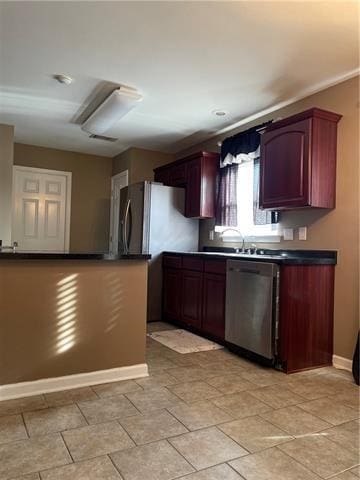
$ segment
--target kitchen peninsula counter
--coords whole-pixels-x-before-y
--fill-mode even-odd
[[[9,260],[103,260],[108,261],[131,260],[149,260],[152,255],[140,254],[115,255],[107,253],[79,252],[60,253],[46,252],[25,252],[19,251],[13,252],[9,250],[7,251],[0,251],[0,260],[4,259]]]
[[[124,255],[116,256],[98,253],[19,253],[5,252],[0,253],[0,400],[14,397],[14,384],[28,385],[26,394],[42,393],[32,389],[33,381],[44,380],[49,389],[48,379],[55,380],[50,389],[60,389],[69,388],[68,379],[79,378],[75,386],[147,376],[145,360],[148,264],[149,255]],[[65,378],[65,382],[56,383],[59,376]]]

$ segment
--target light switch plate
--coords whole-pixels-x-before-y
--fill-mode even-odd
[[[307,227],[299,227],[298,232],[299,236],[299,240],[307,240]]]
[[[210,230],[209,233],[209,240],[214,240],[214,230]]]
[[[283,234],[284,240],[293,240],[293,229],[291,228],[284,228],[283,230]]]

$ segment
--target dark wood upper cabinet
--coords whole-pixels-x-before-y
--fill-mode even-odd
[[[202,205],[201,190],[201,162],[197,159],[189,162],[187,170],[186,200],[185,205],[185,217],[201,217],[201,211],[206,205]],[[215,203],[212,200],[211,204]]]
[[[171,186],[186,186],[187,180],[187,164],[185,163],[181,163],[183,164],[176,165],[172,168],[169,169],[169,182]]]
[[[271,124],[262,136],[261,143],[260,176],[260,206],[265,209],[280,210],[311,207],[324,208],[335,208],[337,124],[342,115],[314,108]]]
[[[201,151],[172,163],[160,167],[154,170],[155,181],[164,183],[164,185],[185,187],[186,191],[186,195],[185,216],[192,218],[213,218],[215,215],[215,204],[216,182],[219,166],[219,154],[211,152],[205,152]]]
[[[170,169],[162,169],[164,170],[155,171],[154,178],[156,182],[162,183],[165,185],[169,185],[171,184],[170,179]]]

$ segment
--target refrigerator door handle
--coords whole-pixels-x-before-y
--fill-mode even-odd
[[[129,213],[130,205],[130,199],[128,199],[127,202],[125,210],[125,212],[123,224],[123,238],[124,254],[128,254],[129,247],[128,243],[128,239],[127,226]]]
[[[131,202],[129,199],[129,208],[127,213],[127,217],[128,217],[126,221],[129,225],[129,228],[127,240],[127,253],[129,253],[130,247],[131,238],[132,234],[132,213]]]

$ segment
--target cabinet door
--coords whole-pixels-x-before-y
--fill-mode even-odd
[[[202,299],[202,293],[203,273],[197,271],[183,270],[182,275],[182,321],[187,324],[201,329]]]
[[[164,268],[163,273],[163,314],[165,319],[174,320],[181,320],[181,296],[182,282],[181,280],[182,274],[180,269],[172,268]]]
[[[186,192],[186,196],[185,217],[200,217],[201,215],[201,159],[197,159],[189,162],[187,166],[187,177]]]
[[[285,370],[288,373],[314,368],[331,365],[333,352],[333,319],[334,297],[334,265],[329,265],[287,265],[281,267],[280,275],[279,356]]]
[[[307,119],[263,134],[261,144],[260,177],[260,205],[264,208],[281,209],[291,207],[300,207],[309,206],[310,202],[309,193],[309,187],[310,139],[311,119]]]
[[[203,292],[203,306],[202,329],[205,332],[215,336],[224,341],[225,333],[225,295],[226,279],[225,275],[221,275],[209,273],[204,273]]]

